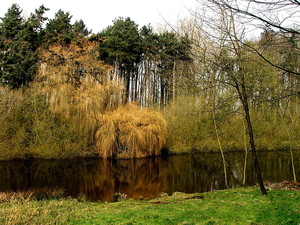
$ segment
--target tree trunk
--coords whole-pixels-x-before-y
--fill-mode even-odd
[[[245,82],[244,78],[243,71],[239,71],[241,72],[241,80],[240,85],[238,82],[234,82],[236,83],[236,87],[239,97],[239,98],[242,103],[245,114],[246,124],[248,132],[249,137],[249,141],[251,149],[254,166],[257,179],[262,195],[267,195],[267,192],[264,185],[257,155],[254,137],[254,133],[253,131],[249,108],[247,92],[246,91]]]
[[[247,146],[248,146],[247,142],[247,138],[246,136],[247,130],[245,125],[245,121],[243,119],[244,134],[245,150],[244,168],[243,171],[243,185],[247,184],[246,183],[246,173],[247,165],[248,151]]]
[[[175,104],[175,100],[176,88],[176,58],[174,58],[173,66],[172,77],[172,96],[173,104]]]
[[[248,101],[246,101],[245,104],[246,104],[244,107],[246,117],[246,121],[247,125],[249,138],[250,140],[250,144],[252,155],[254,166],[256,174],[257,180],[259,184],[262,195],[267,195],[267,192],[264,186],[263,179],[262,180],[261,170],[259,164],[258,158],[257,156],[255,143],[253,130],[248,105]]]
[[[229,188],[228,182],[227,165],[225,158],[224,152],[222,146],[218,130],[217,126],[215,113],[215,109],[213,109],[213,119],[215,131],[217,139],[220,152],[222,157],[223,167],[224,174],[225,178],[224,177],[225,181],[226,187]]]

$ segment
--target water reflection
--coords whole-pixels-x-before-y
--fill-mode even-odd
[[[204,153],[202,154],[179,156],[173,156],[166,159],[158,157],[154,158],[127,160],[120,160],[116,161],[112,160],[87,159],[59,160],[31,160],[0,162],[0,191],[5,191],[10,190],[14,191],[48,187],[49,188],[58,187],[66,190],[66,195],[76,197],[80,194],[85,194],[89,201],[112,201],[112,196],[116,193],[124,193],[133,198],[138,198],[142,196],[146,198],[156,197],[163,192],[170,194],[177,191],[188,193],[199,192],[204,192],[217,189],[222,189],[226,188],[224,178],[222,159],[218,153]],[[273,182],[293,179],[292,175],[291,162],[289,154],[284,152],[278,153],[267,152],[259,155],[264,179]],[[228,167],[228,177],[229,185],[233,188],[242,184],[243,180],[244,153],[228,153],[226,156]],[[247,165],[247,171],[246,184],[250,185],[256,183],[250,156],[249,154]],[[294,154],[296,170],[296,174],[300,174],[300,152]]]

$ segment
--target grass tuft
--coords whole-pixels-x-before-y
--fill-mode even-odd
[[[0,203],[15,201],[18,200],[16,201],[43,200],[58,199],[62,199],[64,196],[64,190],[60,188],[38,188],[40,189],[35,189],[22,191],[14,192],[0,192]]]

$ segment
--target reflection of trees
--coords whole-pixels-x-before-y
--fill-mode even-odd
[[[211,153],[202,153],[204,154],[191,155],[176,157],[170,157],[168,164],[168,170],[167,174],[169,182],[168,185],[168,192],[180,191],[192,193],[193,192],[201,192],[212,191],[210,190],[225,188],[223,169],[222,159],[221,159],[219,154]]]
[[[98,160],[96,166],[92,168],[85,167],[79,171],[80,182],[77,183],[77,187],[75,192],[84,193],[86,194],[88,199],[93,200],[102,199],[100,200],[110,201],[115,193],[124,193],[133,198],[137,198],[141,196],[148,198],[157,196],[166,189],[166,185],[163,181],[163,172],[161,169],[160,158],[146,158],[148,159],[124,160],[115,161],[113,160]]]
[[[162,192],[172,193],[176,191],[180,191],[188,193],[197,192],[203,192],[225,188],[222,159],[219,153],[204,153],[195,155],[175,156],[164,159],[159,157],[153,158],[122,160],[107,160],[87,159],[35,161],[20,161],[0,162],[0,191],[11,190],[22,190],[34,188],[62,188],[66,190],[66,194],[75,197],[80,193],[86,194],[88,200],[97,200],[110,201],[115,193],[125,193],[131,198],[137,198],[141,196],[146,198],[159,196]],[[272,182],[293,179],[289,154],[269,152],[258,154],[262,163],[262,169],[264,176],[267,180]],[[244,153],[227,153],[229,187],[235,187],[242,184],[243,178],[243,165]],[[256,179],[252,167],[247,167],[247,184],[254,184]],[[300,161],[295,161],[296,172],[299,172]],[[299,152],[294,155],[299,157]]]
[[[147,158],[149,159],[135,160],[122,160],[118,161],[115,170],[117,179],[115,180],[116,184],[115,188],[115,192],[125,193],[129,196],[133,198],[138,198],[139,196],[148,197],[154,197],[165,191],[167,187],[167,184],[164,179],[165,173],[164,169],[166,164],[164,164],[161,158]]]

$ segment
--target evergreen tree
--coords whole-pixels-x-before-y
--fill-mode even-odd
[[[28,30],[29,28],[31,32],[35,36],[33,37],[35,40],[32,39],[32,42],[36,41],[35,42],[34,44],[38,47],[42,42],[43,27],[42,27],[45,21],[49,20],[48,19],[47,17],[44,17],[44,13],[50,9],[48,8],[47,8],[43,5],[37,9],[36,8],[35,13],[31,14],[27,21],[28,26]]]
[[[142,40],[142,48],[143,56],[144,60],[146,58],[153,59],[158,55],[159,51],[159,34],[157,34],[153,32],[153,28],[150,26],[143,26],[140,31],[140,33]]]
[[[181,61],[182,62],[190,62],[191,60],[190,54],[191,44],[189,38],[180,37],[176,34],[172,32],[165,32],[160,35],[158,40],[159,44],[158,49],[159,49],[158,54],[159,58],[158,67],[160,69],[161,79],[161,85],[162,101],[167,102],[171,98],[175,101],[176,89],[176,82],[177,62]],[[172,89],[172,92],[168,91],[168,89]]]
[[[69,44],[72,40],[74,36],[73,33],[73,26],[71,22],[72,17],[69,12],[65,13],[64,11],[60,10],[55,14],[55,18],[49,20],[44,31],[44,40],[45,42],[50,44],[58,41],[59,42]]]
[[[140,41],[140,37],[137,24],[129,18],[124,19],[120,18],[114,21],[114,25],[109,27],[100,33],[102,38],[103,38],[103,42],[101,44],[101,58],[108,63],[113,64],[118,64],[121,68],[123,72],[129,71],[134,69],[134,65],[140,61],[141,54]]]
[[[80,39],[87,36],[91,34],[92,32],[93,31],[89,30],[88,29],[83,21],[84,20],[78,20],[80,21],[76,21],[74,24],[73,30],[75,38],[78,39]]]
[[[127,100],[129,94],[130,82],[131,78],[137,75],[138,66],[136,65],[140,62],[142,51],[141,44],[141,40],[137,24],[129,18],[124,19],[120,18],[115,20],[113,25],[102,31],[100,34],[103,41],[100,45],[100,58],[107,63],[115,66],[115,69],[119,74],[126,82]]]
[[[1,18],[2,22],[0,28],[0,80],[3,85],[8,85],[13,89],[21,87],[31,82],[36,71],[38,60],[38,56],[36,51],[38,46],[38,34],[37,27],[41,26],[35,16],[33,14],[27,21],[23,19],[21,15],[22,11],[18,4],[13,4],[6,14],[4,18]],[[40,15],[42,15],[45,9],[41,8]]]
[[[51,44],[56,42],[60,42],[60,44],[69,44],[74,40],[79,40],[91,34],[91,30],[88,30],[88,29],[82,20],[76,21],[73,25],[71,22],[72,17],[69,12],[65,12],[61,10],[60,10],[55,14],[55,18],[50,20],[49,21],[46,26],[45,30],[43,32],[43,38],[45,43]]]

